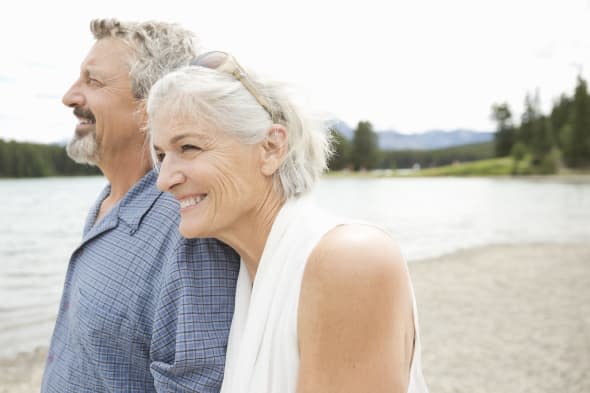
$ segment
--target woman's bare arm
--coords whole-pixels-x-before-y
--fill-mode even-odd
[[[376,228],[364,225],[344,225],[335,228],[326,234],[312,253],[305,270],[300,297],[298,323],[300,358],[300,370],[297,393],[364,392],[379,393],[406,392],[409,380],[409,372],[413,350],[414,332],[412,298],[407,267],[397,247],[389,235]]]

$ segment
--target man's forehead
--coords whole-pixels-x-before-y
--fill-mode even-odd
[[[83,71],[96,72],[106,71],[113,68],[128,67],[128,61],[131,55],[129,46],[127,46],[120,40],[108,38],[102,38],[104,39],[97,40],[81,64],[81,68]]]

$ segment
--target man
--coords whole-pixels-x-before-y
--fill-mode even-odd
[[[189,63],[196,53],[193,34],[176,25],[156,22],[126,23],[111,19],[91,21],[91,29],[96,41],[81,66],[80,75],[63,97],[64,104],[72,109],[79,122],[67,151],[74,160],[98,165],[109,183],[88,215],[81,243],[71,256],[56,324],[47,360],[41,392],[219,392],[223,375],[227,338],[231,322],[239,260],[233,250],[214,240],[185,240],[178,233],[178,202],[169,195],[157,191],[143,128],[145,117],[143,103],[152,84],[167,71]]]

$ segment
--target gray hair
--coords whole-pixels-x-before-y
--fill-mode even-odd
[[[114,19],[95,19],[90,22],[90,29],[96,40],[109,37],[121,40],[131,48],[132,55],[129,61],[130,76],[132,84],[132,92],[135,98],[140,99],[147,98],[151,86],[163,75],[182,66],[188,65],[198,52],[198,43],[194,34],[176,24],[152,21],[142,22],[125,22]]]
[[[157,111],[168,111],[201,124],[209,125],[236,137],[243,144],[254,144],[262,141],[273,124],[269,114],[240,82],[229,74],[198,66],[191,66],[182,68],[166,75],[153,86],[147,101],[148,119],[152,118]],[[270,104],[274,112],[281,114],[279,123],[287,129],[288,148],[285,160],[274,175],[273,181],[275,189],[285,200],[310,191],[327,166],[327,160],[331,151],[328,134],[321,120],[305,114],[303,110],[295,105],[285,85],[273,82],[263,82],[253,74],[248,73],[249,80],[254,84],[258,94],[263,96]],[[149,121],[148,126],[153,155],[153,130]]]

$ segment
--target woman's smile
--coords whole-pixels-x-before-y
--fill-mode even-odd
[[[181,211],[184,211],[196,206],[207,197],[207,194],[197,194],[199,195],[195,195],[188,197],[184,197],[181,199],[179,199],[179,202]]]

